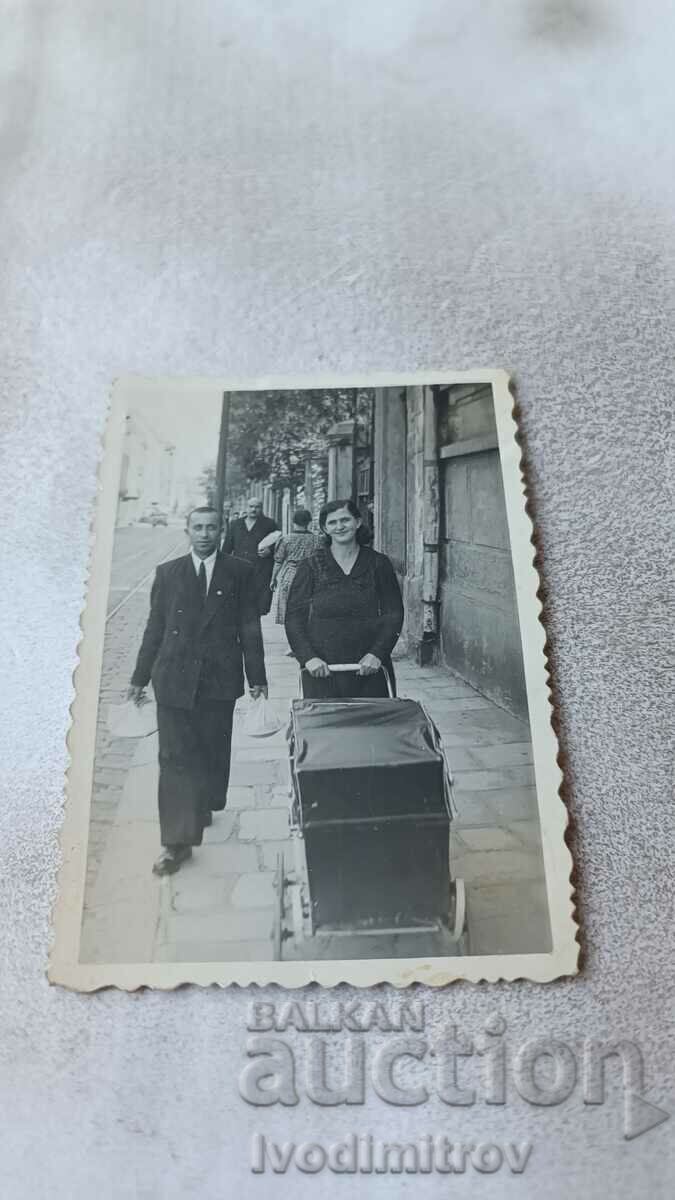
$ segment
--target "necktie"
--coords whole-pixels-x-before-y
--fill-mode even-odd
[[[207,595],[207,580],[205,564],[202,560],[199,568],[198,579],[199,589],[202,602],[204,605]]]

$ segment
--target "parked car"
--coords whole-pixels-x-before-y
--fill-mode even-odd
[[[158,525],[168,526],[168,519],[167,514],[158,510],[154,510],[139,518],[139,523],[149,524],[154,527]]]

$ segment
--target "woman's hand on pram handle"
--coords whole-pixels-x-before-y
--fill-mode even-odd
[[[375,674],[381,669],[382,664],[380,659],[372,653],[366,653],[359,662],[359,675],[364,676]]]
[[[327,663],[318,657],[313,657],[305,662],[305,669],[315,678],[326,677],[330,675],[330,669]]]

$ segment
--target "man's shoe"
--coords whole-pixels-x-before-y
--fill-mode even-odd
[[[178,847],[165,848],[154,864],[152,869],[154,874],[161,876],[170,875],[178,871],[183,862],[184,862],[192,856],[192,848],[189,846],[176,846]]]

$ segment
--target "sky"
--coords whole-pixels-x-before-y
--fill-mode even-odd
[[[177,473],[187,476],[198,476],[206,465],[215,465],[217,454],[223,391],[215,385],[196,384],[192,387],[187,381],[179,387],[174,383],[163,385],[159,383],[143,390],[130,403],[128,409],[130,415],[138,415],[143,423],[162,439],[175,445],[175,466]]]

